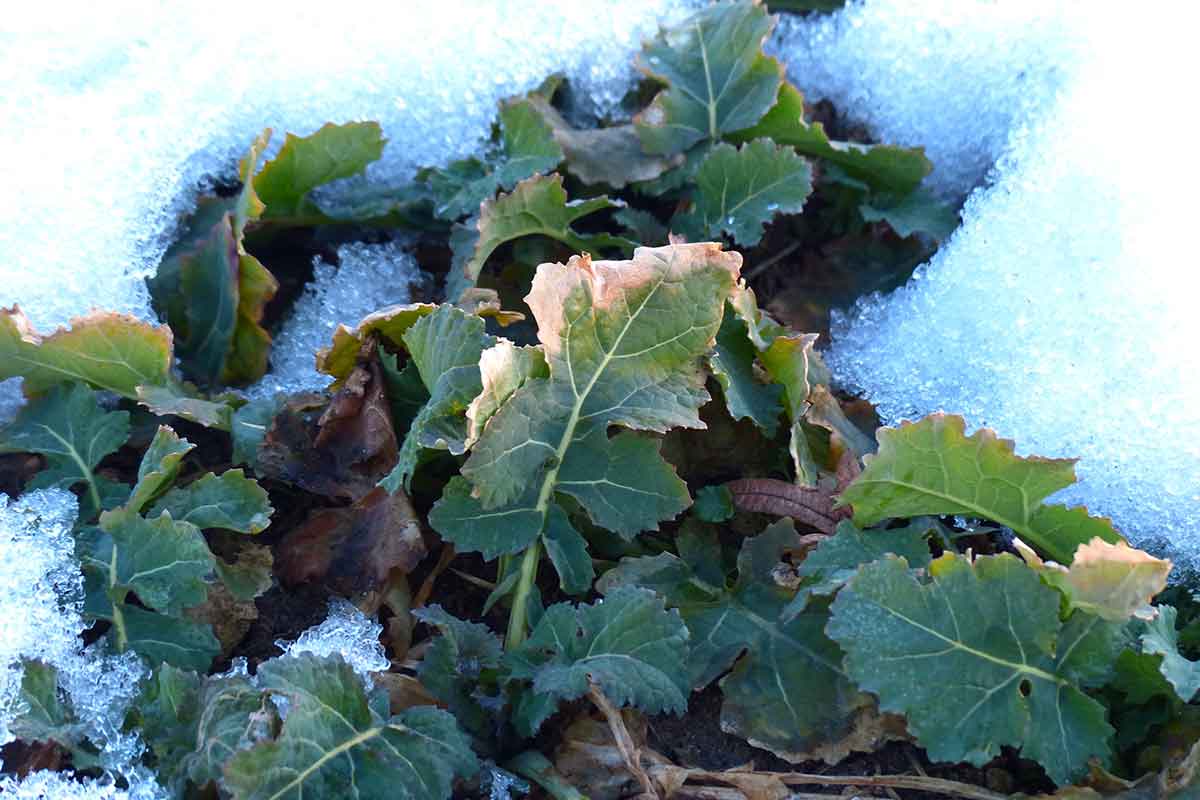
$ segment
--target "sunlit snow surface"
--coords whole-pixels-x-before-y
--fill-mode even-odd
[[[814,91],[865,119],[882,137],[928,146],[947,190],[963,188],[989,160],[999,159],[990,185],[969,197],[962,228],[905,287],[887,298],[868,298],[835,322],[830,366],[842,380],[877,402],[886,421],[916,418],[938,409],[965,414],[971,426],[986,425],[1015,440],[1020,453],[1079,458],[1081,482],[1055,498],[1108,516],[1138,545],[1174,559],[1181,574],[1195,579],[1200,571],[1200,317],[1196,309],[1200,272],[1194,248],[1196,160],[1188,151],[1195,118],[1185,81],[1200,71],[1185,21],[1107,3],[1051,4],[894,1],[850,6],[830,19],[794,26],[780,52],[828,59],[824,68],[796,60],[790,67],[802,84],[807,71]]]

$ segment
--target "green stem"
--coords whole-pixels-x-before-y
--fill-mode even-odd
[[[541,752],[530,750],[521,753],[505,764],[504,768],[535,782],[556,800],[587,800],[586,796],[568,782]]]
[[[541,535],[525,550],[521,561],[519,581],[513,597],[505,643],[506,649],[512,649],[520,645],[526,638],[527,617],[529,596],[535,583],[541,551]]]
[[[119,601],[111,594],[116,585],[118,546],[113,542],[109,576],[110,600],[112,607],[112,623],[115,636],[116,649],[118,653],[124,652],[128,644],[128,637],[123,612],[120,607],[124,597]]]

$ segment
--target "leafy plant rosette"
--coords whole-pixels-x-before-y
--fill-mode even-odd
[[[1130,547],[1104,518],[1045,501],[1074,480],[1073,460],[1015,456],[1012,443],[943,413],[869,433],[815,350],[817,335],[794,330],[759,308],[754,283],[780,241],[872,241],[892,253],[895,274],[953,227],[954,215],[920,186],[931,165],[919,150],[831,139],[762,47],[774,19],[754,1],[715,4],[646,45],[637,62],[652,98],[630,121],[581,130],[567,121],[559,78],[501,105],[492,142],[476,157],[420,171],[410,186],[331,206],[314,189],[361,172],[386,145],[376,124],[327,125],[307,138],[289,134],[275,157],[259,167],[269,130],[239,164],[237,193],[203,199],[149,286],[165,326],[100,312],[42,337],[16,307],[0,312],[0,377],[21,376],[29,403],[0,434],[0,450],[37,456],[25,489],[68,488],[81,497],[75,544],[85,589],[82,612],[112,652],[135,652],[151,669],[125,719],[146,746],[140,760],[175,797],[440,797],[482,791],[501,763],[559,797],[579,796],[545,748],[597,711],[629,781],[644,795],[661,797],[711,779],[751,796],[785,796],[801,773],[713,773],[677,767],[636,740],[638,714],[686,714],[694,691],[720,693],[720,729],[790,762],[837,761],[899,739],[916,743],[932,761],[989,765],[1007,749],[1037,764],[1055,785],[1087,780],[1086,793],[1190,791],[1200,754],[1193,701],[1200,690],[1194,603],[1161,604],[1171,564]],[[269,303],[280,283],[255,253],[292,231],[360,231],[403,231],[446,253],[444,301],[392,306],[339,326],[315,363],[332,381],[325,394],[249,399],[228,389],[258,380],[270,365]],[[246,652],[247,632],[268,591],[293,600],[301,589],[344,595],[385,622],[392,669],[365,682],[340,655],[252,656],[253,671],[215,668]],[[63,752],[77,772],[104,768],[53,665],[27,662],[13,735]],[[246,540],[269,529],[274,503],[288,512],[262,545]],[[487,598],[442,589],[452,574]]]

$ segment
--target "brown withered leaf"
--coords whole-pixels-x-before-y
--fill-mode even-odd
[[[302,524],[285,535],[276,549],[276,572],[282,581],[291,585],[319,581],[334,592],[349,596],[375,591],[387,581],[392,570],[411,571],[425,555],[426,548],[417,515],[404,492],[391,494],[377,487],[350,507],[317,510]]]
[[[417,678],[397,672],[372,672],[372,679],[377,686],[381,686],[388,692],[390,713],[395,715],[415,706],[436,705],[437,701]]]
[[[350,373],[342,386],[322,409],[319,396],[308,395],[291,399],[273,420],[259,449],[259,470],[263,475],[292,483],[317,494],[357,501],[371,492],[379,481],[396,463],[399,451],[381,367],[372,340],[363,345],[359,363]]]
[[[203,604],[185,610],[184,615],[194,622],[211,625],[215,636],[221,645],[221,659],[229,658],[237,646],[247,634],[258,616],[257,606],[253,600],[239,600],[221,581],[208,586],[208,598]]]
[[[565,780],[592,800],[618,800],[629,797],[639,797],[642,788],[636,777],[627,769],[626,760],[614,738],[610,724],[604,716],[589,709],[578,716],[564,731],[554,758],[555,769]],[[628,745],[640,752],[643,768],[670,763],[667,759],[646,747],[647,721],[640,712],[627,708],[619,712],[629,739]]]
[[[820,488],[809,488],[778,480],[766,478],[754,478],[731,481],[725,484],[732,494],[734,504],[739,510],[781,516],[787,516],[820,532],[830,534],[834,533],[838,521],[850,518],[851,514],[844,508],[834,508],[834,501],[831,494]]]

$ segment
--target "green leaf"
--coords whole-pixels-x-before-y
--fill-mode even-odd
[[[117,604],[113,608],[123,621],[125,648],[136,652],[153,664],[167,663],[205,674],[211,669],[213,659],[220,653],[221,647],[208,624],[200,624],[187,619],[151,612],[136,606]]]
[[[232,413],[230,428],[233,446],[233,464],[242,464],[254,468],[257,464],[257,449],[264,439],[274,417],[283,403],[279,397],[253,399]]]
[[[367,165],[380,157],[385,143],[379,124],[375,122],[354,122],[341,125],[328,123],[306,138],[288,133],[282,148],[276,157],[265,164],[253,179],[253,188],[264,205],[263,218],[301,217],[320,213],[320,209],[307,197],[312,190],[329,182],[362,173]]]
[[[588,185],[603,184],[619,189],[630,183],[655,179],[680,162],[683,158],[650,154],[643,151],[638,133],[634,125],[630,124],[588,129],[576,129],[543,97],[531,96],[527,101],[550,127],[554,140],[561,148],[561,154],[571,175]],[[665,230],[662,239],[644,244],[665,244]]]
[[[482,434],[484,427],[499,408],[522,386],[531,379],[548,377],[549,371],[543,354],[540,348],[533,346],[518,347],[506,339],[499,339],[489,348],[481,353],[478,364],[481,375],[482,389],[471,402],[466,412],[468,427],[467,447],[472,446]]]
[[[563,159],[563,152],[552,133],[549,125],[530,100],[512,100],[501,104],[499,120],[501,151],[488,157],[485,162],[473,158],[452,163],[446,170],[427,170],[417,177],[428,183],[435,197],[435,214],[448,221],[479,213],[481,204],[493,197],[497,189],[510,190],[519,182],[539,173],[550,173]]]
[[[1200,691],[1200,662],[1190,661],[1179,652],[1178,633],[1176,629],[1177,609],[1169,605],[1159,605],[1156,619],[1145,623],[1145,629],[1140,637],[1143,653],[1162,656],[1159,669],[1181,700],[1189,703]]]
[[[94,471],[101,460],[121,447],[128,439],[130,428],[128,411],[107,412],[100,407],[93,392],[80,383],[51,388],[46,394],[23,407],[14,421],[0,431],[0,452],[33,452],[47,457],[47,468],[38,474],[30,484],[29,489],[53,487],[67,489],[82,483],[87,485],[87,492],[82,502],[80,520],[89,520],[106,507],[111,507],[111,497]],[[115,492],[122,502],[128,487],[117,484]]]
[[[606,697],[618,707],[634,706],[648,713],[671,712],[681,714],[686,710],[689,687],[686,680],[688,631],[677,613],[666,609],[662,600],[651,592],[633,588],[618,588],[599,603],[574,607],[566,603],[550,606],[522,646],[504,655],[511,678],[531,681],[534,692],[560,701],[578,698],[589,692],[589,681],[597,684]]]
[[[643,246],[659,246],[667,244],[669,233],[668,228],[649,212],[630,207],[625,207],[614,212],[614,221],[621,226],[627,238]]]
[[[224,782],[235,800],[272,800],[290,798],[388,797],[437,800],[450,797],[452,779],[472,775],[479,768],[469,742],[449,714],[432,707],[417,707],[388,718],[380,716],[353,670],[339,657],[304,656],[271,660],[258,667],[259,685],[289,701],[289,710],[278,738],[235,753],[224,769]]]
[[[404,343],[429,395],[429,399],[414,418],[402,445],[396,466],[380,483],[392,493],[409,486],[422,449],[447,450],[456,456],[465,452],[469,433],[466,415],[469,406],[483,389],[480,367],[481,354],[495,343],[495,338],[485,333],[485,320],[449,305],[442,305],[434,312],[417,320],[403,335]]]
[[[697,493],[693,507],[693,511],[700,520],[713,523],[723,522],[731,518],[735,512],[732,493],[726,486],[707,486],[700,489]]]
[[[226,403],[206,400],[186,395],[181,388],[171,385],[166,386],[137,386],[136,397],[140,403],[157,416],[173,415],[204,426],[229,431],[232,407]]]
[[[484,202],[477,217],[454,227],[451,237],[453,263],[447,286],[447,298],[457,299],[465,289],[475,284],[489,256],[504,243],[526,236],[537,235],[547,236],[563,243],[579,252],[598,252],[604,249],[632,249],[632,242],[604,233],[581,235],[570,227],[580,219],[598,211],[622,207],[622,203],[602,196],[568,202],[561,176],[554,174],[549,176],[535,176],[517,184],[512,192]]]
[[[169,427],[159,426],[149,447],[143,455],[138,472],[138,479],[130,495],[126,506],[137,514],[150,502],[162,494],[176,479],[182,458],[194,448],[193,444],[181,438]]]
[[[751,419],[769,439],[774,437],[782,410],[781,399],[785,391],[781,385],[764,382],[755,371],[756,349],[748,336],[746,323],[733,314],[726,314],[716,338],[716,347],[709,359],[709,366],[721,387],[723,396],[731,417],[735,419]]]
[[[527,300],[537,320],[549,377],[526,380],[491,418],[461,471],[466,481],[453,481],[429,517],[436,529],[462,549],[483,549],[485,553],[516,552],[538,537],[556,491],[569,493],[581,502],[596,523],[630,536],[680,512],[691,502],[685,486],[657,452],[657,443],[627,433],[608,439],[610,425],[661,432],[677,426],[700,427],[698,409],[707,399],[697,361],[711,346],[740,263],[739,255],[721,253],[717,244],[640,249],[631,262],[593,262],[587,257],[573,257],[568,264],[541,264]]]
[[[486,625],[460,620],[436,605],[415,610],[413,614],[419,620],[438,629],[441,635],[433,640],[419,666],[418,673],[423,686],[452,713],[457,721],[476,736],[488,736],[495,712],[485,709],[477,692],[482,674],[499,666],[502,654],[500,640]]]
[[[765,349],[759,353],[759,360],[774,383],[783,387],[785,409],[791,422],[789,448],[799,484],[811,486],[815,484],[817,476],[815,466],[811,456],[803,423],[809,407],[809,397],[816,381],[817,357],[813,349],[818,338],[817,334],[798,334],[784,333],[774,337]]]
[[[887,518],[903,518],[922,515],[962,514],[988,519],[1007,527],[1058,562],[1069,565],[1077,547],[1097,536],[1112,544],[1123,540],[1106,519],[1089,517],[1084,509],[1043,505],[1043,498],[1075,482],[1074,459],[1021,458],[1014,454],[1012,441],[997,438],[993,431],[982,428],[967,438],[963,417],[938,413],[914,423],[906,421],[897,428],[882,428],[878,431],[879,451],[865,459],[866,469],[841,495],[840,504],[853,506],[855,524],[867,527]]]
[[[867,703],[842,671],[840,648],[823,633],[829,614],[822,608],[809,607],[786,622],[779,619],[794,592],[775,582],[774,573],[786,551],[800,549],[800,538],[789,519],[768,527],[760,536],[746,539],[739,554],[736,580],[728,588],[716,539],[706,541],[690,531],[679,539],[680,557],[666,553],[652,557],[625,559],[601,578],[597,587],[608,596],[619,586],[636,585],[655,591],[683,616],[694,644],[687,664],[691,688],[702,688],[733,667],[720,684],[725,697],[721,713],[721,728],[788,758],[796,758],[820,745],[843,737],[851,730],[856,710]]]
[[[181,766],[194,783],[200,786],[222,779],[225,763],[235,754],[278,734],[279,718],[275,706],[268,696],[253,684],[248,676],[233,674],[205,678],[200,692],[199,705],[203,712],[191,728],[193,750],[183,759]]]
[[[156,502],[150,512],[151,517],[167,512],[178,521],[190,523],[200,529],[221,528],[252,534],[259,533],[269,525],[273,511],[266,492],[255,480],[246,477],[241,468],[228,470],[219,476],[210,472],[188,486],[174,488]]]
[[[694,191],[692,195],[693,209],[675,222],[674,226],[685,231],[693,231],[697,239],[717,239],[723,231],[742,247],[753,247],[761,241],[764,226],[780,214],[799,214],[812,189],[811,166],[790,147],[774,145],[769,139],[756,139],[737,148],[728,144],[720,144],[712,148],[696,173]]]
[[[783,67],[777,60],[763,56],[762,47],[774,24],[764,8],[749,0],[734,3],[710,5],[676,28],[666,31],[645,46],[636,63],[644,73],[668,85],[634,121],[643,146],[648,153],[671,154],[683,152],[703,140],[719,140],[724,134],[754,126],[773,105],[783,79]]]
[[[866,183],[875,189],[903,197],[909,195],[932,169],[932,164],[925,156],[922,148],[906,148],[884,145],[868,145],[830,140],[821,123],[805,123],[803,95],[788,82],[779,87],[777,101],[755,126],[729,134],[728,139],[735,143],[747,142],[757,138],[769,138],[777,144],[791,146],[802,155],[819,158],[838,166],[850,176]]]
[[[52,665],[33,660],[26,660],[22,662],[23,668],[19,696],[26,709],[13,717],[7,726],[15,738],[29,742],[40,741],[55,741],[66,747],[71,747],[79,743],[83,735],[83,726],[75,720],[73,710],[60,692],[58,670]]]
[[[937,241],[945,241],[959,224],[959,215],[953,207],[935,197],[927,190],[919,188],[902,197],[883,195],[874,197],[858,208],[866,222],[885,222],[902,238],[918,233],[926,235]]]
[[[421,318],[434,312],[440,306],[433,304],[417,303],[391,306],[372,313],[363,318],[353,329],[340,323],[335,330],[330,347],[318,351],[316,358],[317,369],[337,379],[331,388],[340,388],[341,383],[354,369],[361,351],[368,338],[374,336],[397,347],[404,348],[403,334]]]
[[[931,559],[927,537],[931,529],[931,524],[915,521],[906,527],[889,530],[861,530],[848,521],[842,521],[838,525],[834,535],[825,539],[805,557],[797,569],[797,574],[807,579],[795,597],[782,612],[783,619],[787,620],[804,609],[814,595],[832,595],[852,578],[860,566],[873,562],[887,555],[903,556],[911,568],[923,568],[929,565]]]
[[[579,595],[587,593],[591,588],[595,575],[593,564],[586,541],[583,537],[572,525],[565,511],[559,505],[553,505],[549,509],[544,535],[546,550],[560,577],[560,586],[565,593],[571,595]]]
[[[1059,620],[1059,594],[1042,583],[1037,574],[1011,555],[978,558],[975,562],[947,553],[931,565],[932,581],[921,582],[902,558],[888,557],[863,567],[834,600],[828,632],[846,650],[846,670],[863,688],[878,695],[881,709],[906,715],[908,729],[934,760],[983,764],[997,756],[1004,745],[1020,748],[1022,756],[1038,761],[1056,783],[1065,784],[1087,771],[1088,758],[1109,759],[1112,729],[1105,720],[1105,707],[1082,691],[1106,682],[1124,642],[1111,633],[1120,627],[1078,612],[1065,625]]]
[[[161,664],[143,685],[126,719],[126,725],[136,727],[141,738],[151,749],[154,755],[155,774],[160,782],[178,792],[185,788],[187,773],[186,762],[196,746],[196,728],[203,709],[200,704],[201,678],[197,673],[180,669],[169,664]]]
[[[129,316],[108,312],[98,312],[73,320],[70,329],[60,328],[46,338],[38,334],[18,307],[0,309],[0,379],[23,376],[25,393],[33,394],[41,393],[62,382],[75,380],[137,400],[139,385],[165,386],[169,384],[172,359],[172,338],[170,329],[165,326],[154,326]]]
[[[231,349],[237,317],[238,293],[238,245],[234,236],[231,216],[227,213],[210,231],[195,250],[181,256],[179,265],[180,289],[186,299],[186,326],[175,326],[180,329],[177,353],[187,373],[205,384],[215,384],[223,371],[227,354]]]

